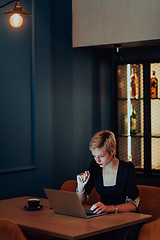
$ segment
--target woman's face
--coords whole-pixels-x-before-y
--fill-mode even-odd
[[[103,147],[99,148],[96,148],[91,150],[93,156],[96,162],[99,166],[103,168],[104,167],[110,163],[112,159],[112,154],[105,151]]]

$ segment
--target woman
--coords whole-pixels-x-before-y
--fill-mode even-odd
[[[88,170],[81,174],[77,175],[77,187],[76,191],[78,196],[82,203],[89,197],[91,191],[94,186],[101,197],[101,201],[94,204],[91,209],[94,213],[98,214],[102,212],[109,213],[128,212],[130,211],[135,212],[139,212],[138,207],[140,199],[139,196],[139,192],[136,183],[136,176],[134,166],[132,162],[125,162],[120,160],[115,157],[116,151],[116,140],[114,134],[107,130],[96,133],[92,138],[90,143],[89,148],[94,158],[90,165]],[[125,228],[98,236],[98,239],[109,238],[110,240],[113,238],[114,240],[119,239],[137,239],[139,230],[140,230],[140,225],[136,225],[135,227],[129,228]]]

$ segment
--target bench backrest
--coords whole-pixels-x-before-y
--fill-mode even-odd
[[[66,191],[75,192],[77,187],[77,181],[75,180],[69,180],[65,182],[64,182],[62,186],[61,185],[61,190]],[[100,201],[100,197],[96,190],[95,189],[94,187],[91,193],[90,192],[89,200],[84,202],[84,204],[88,205],[92,205],[96,202]]]
[[[149,221],[152,221],[160,217],[160,188],[158,187],[148,186],[142,185],[138,185],[140,200],[139,209],[141,213],[146,214],[152,215],[152,219]]]

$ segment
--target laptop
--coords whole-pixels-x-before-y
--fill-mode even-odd
[[[45,188],[44,190],[52,208],[54,212],[54,213],[59,214],[77,217],[84,218],[88,218],[100,216],[105,214],[107,213],[96,214],[92,212],[88,209],[84,209],[84,208],[78,197],[78,195],[74,192],[60,191],[62,190],[47,189]]]

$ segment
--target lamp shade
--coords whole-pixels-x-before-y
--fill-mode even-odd
[[[7,15],[9,15],[18,14],[22,16],[33,16],[29,14],[28,14],[24,12],[23,13],[23,8],[21,8],[21,6],[18,0],[17,3],[16,3],[14,8],[13,6],[13,10],[2,14]]]
[[[30,15],[22,11],[22,9],[17,9],[19,10],[16,9],[15,11],[13,7],[13,11],[10,11],[2,14],[7,15],[9,15],[18,14],[22,16],[33,16],[31,15]]]

